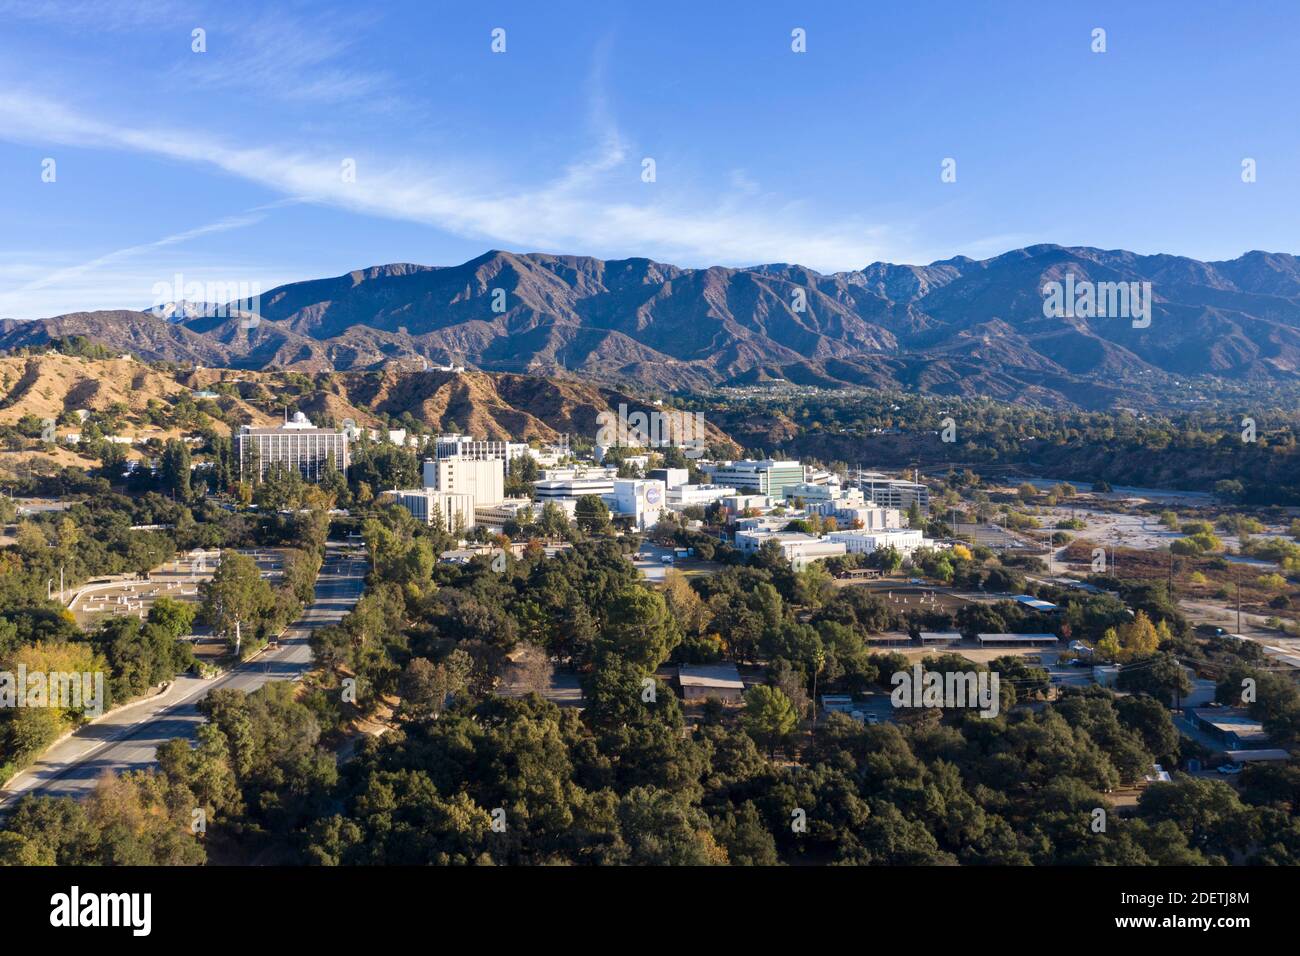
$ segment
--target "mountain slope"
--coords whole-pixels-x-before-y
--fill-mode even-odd
[[[1300,383],[1300,260],[1288,254],[1252,252],[1226,263],[1041,244],[980,261],[959,257],[922,267],[876,263],[855,271],[824,275],[797,265],[686,269],[642,259],[615,260],[492,251],[458,266],[387,265],[280,287],[261,296],[261,322],[254,330],[206,313],[164,320],[136,312],[80,313],[32,322],[0,321],[0,348],[34,343],[65,334],[81,334],[144,358],[261,369],[384,369],[396,362],[458,363],[498,372],[551,374],[564,369],[594,379],[676,390],[781,379],[808,384],[894,385],[952,394],[986,394],[1011,400],[1103,406],[1120,399],[1168,392],[1182,379],[1211,376],[1240,383]],[[1134,328],[1127,318],[1045,317],[1043,284],[1069,275],[1077,282],[1150,282],[1154,304],[1150,328]]]

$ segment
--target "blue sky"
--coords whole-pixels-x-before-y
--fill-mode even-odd
[[[0,2],[0,316],[28,318],[82,309],[148,307],[159,281],[250,282],[262,287],[396,261],[454,265],[491,248],[617,257],[644,256],[688,266],[798,262],[827,272],[878,261],[927,262],[960,254],[981,258],[1037,241],[1229,259],[1253,248],[1294,253],[1300,158],[1294,96],[1300,64],[1300,7],[1293,3],[804,2],[567,2],[338,4],[201,2]],[[941,183],[941,162],[956,159],[957,182]],[[790,51],[795,27],[806,29],[807,53]],[[1090,51],[1095,27],[1106,29],[1106,53]],[[1241,162],[1257,162],[1258,182],[1242,183]],[[191,52],[193,29],[206,30],[206,53]],[[492,29],[505,29],[506,52],[491,52]],[[644,158],[655,159],[655,182],[641,181]],[[55,182],[41,181],[45,159],[55,160]],[[355,160],[355,183],[340,175],[347,159]]]

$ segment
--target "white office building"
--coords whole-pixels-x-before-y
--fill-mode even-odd
[[[835,519],[838,528],[844,530],[855,529],[869,531],[879,531],[899,529],[903,528],[902,513],[896,509],[887,508],[871,505],[848,506],[832,502],[809,503],[806,507],[807,513]]]
[[[681,484],[675,487],[670,486],[667,491],[667,507],[672,510],[680,511],[693,506],[705,507],[729,497],[735,496],[737,490],[728,486],[706,484],[702,485]]]
[[[614,493],[615,478],[611,476],[583,477],[542,479],[534,482],[534,491],[537,501],[541,503],[566,500],[573,501],[584,495],[595,495],[603,497]]]
[[[241,480],[249,478],[263,479],[271,466],[278,465],[297,471],[308,481],[317,481],[330,460],[338,471],[346,473],[349,461],[347,436],[343,431],[315,428],[302,412],[297,412],[280,427],[262,428],[244,425],[235,436],[235,452]],[[129,444],[130,438],[121,440]]]
[[[730,485],[741,491],[772,496],[778,498],[783,497],[785,488],[805,482],[803,465],[798,461],[766,459],[762,460],[744,460],[702,464],[700,469],[710,476],[711,483]]]
[[[876,504],[885,507],[909,510],[913,502],[917,503],[923,513],[929,509],[929,488],[922,483],[890,478],[876,472],[860,472],[855,477],[856,482],[865,497]]]
[[[513,521],[521,525],[528,524],[540,514],[541,507],[528,498],[511,498],[492,505],[476,505],[475,510],[475,525],[497,533],[502,532],[507,523]]]
[[[666,504],[666,492],[663,481],[647,479],[615,479],[612,492],[603,498],[613,514],[624,516],[631,516],[634,526],[641,531],[656,525]]]
[[[426,488],[432,488],[442,492],[472,495],[476,505],[488,506],[504,501],[504,459],[442,458],[423,462],[423,481]]]
[[[499,460],[507,462],[516,457],[529,454],[528,443],[520,443],[472,438],[462,434],[444,434],[436,437],[434,441],[434,454],[436,459],[459,458],[478,460]]]
[[[723,507],[731,514],[740,514],[751,510],[762,512],[769,510],[777,504],[777,500],[768,495],[746,494],[737,494],[722,498]]]
[[[646,474],[647,478],[663,481],[667,490],[671,492],[675,489],[688,484],[689,480],[689,470],[684,468],[656,468],[651,470]]]
[[[774,541],[795,569],[801,569],[811,562],[847,553],[844,542],[825,537],[819,537],[799,532],[775,532],[762,530],[736,531],[735,540],[737,549],[745,553],[757,552],[766,542]]]
[[[474,527],[476,520],[474,496],[467,494],[450,493],[428,488],[384,492],[381,497],[389,497],[419,520],[429,525],[440,523],[445,530],[455,533],[466,531]]]
[[[925,546],[924,534],[918,529],[899,529],[878,531],[854,530],[837,531],[828,533],[827,538],[843,543],[848,553],[855,554],[870,554],[878,549],[892,546],[905,556],[911,555],[916,550]]]

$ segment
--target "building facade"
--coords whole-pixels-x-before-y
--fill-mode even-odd
[[[826,537],[843,543],[848,553],[855,554],[870,554],[879,548],[893,547],[905,556],[909,555],[924,545],[923,533],[916,529],[899,529],[878,531],[852,530],[829,532]]]
[[[467,435],[455,434],[438,435],[434,441],[434,459],[457,458],[480,460],[499,460],[507,462],[512,459],[529,453],[529,446],[525,443],[519,443],[481,439],[474,439]]]
[[[731,486],[743,493],[767,495],[777,498],[783,498],[785,488],[804,483],[804,470],[802,464],[796,461],[765,459],[702,464],[701,469],[710,476],[711,483]]]
[[[735,495],[737,490],[729,486],[715,485],[694,485],[685,484],[675,487],[669,487],[667,493],[667,507],[673,510],[680,511],[693,506],[707,507],[709,505]]]
[[[291,420],[278,427],[260,428],[244,425],[235,436],[235,449],[241,481],[247,478],[262,480],[270,469],[277,465],[298,471],[306,481],[319,481],[328,462],[332,460],[335,468],[345,474],[348,466],[348,439],[345,432],[315,428],[302,412],[296,412]]]
[[[611,493],[603,497],[614,514],[631,517],[636,528],[643,530],[654,527],[666,505],[666,491],[662,481],[645,479],[616,479]]]
[[[466,531],[474,527],[476,520],[475,502],[472,495],[443,492],[426,488],[383,492],[382,497],[388,497],[407,510],[418,520],[428,525],[439,524],[444,530],[454,533]]]
[[[425,488],[432,488],[442,492],[472,495],[476,505],[494,505],[504,500],[504,473],[505,461],[501,459],[479,459],[454,457],[425,461],[423,468],[423,480]]]

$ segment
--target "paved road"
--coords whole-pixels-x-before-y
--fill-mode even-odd
[[[316,585],[315,600],[281,638],[278,649],[269,650],[214,679],[179,677],[164,694],[122,708],[83,728],[48,750],[39,762],[14,777],[0,793],[0,807],[11,805],[17,797],[27,794],[82,797],[88,794],[105,771],[119,772],[146,768],[154,763],[157,745],[175,737],[194,738],[203,720],[196,704],[214,689],[235,689],[250,693],[270,681],[299,679],[311,666],[310,636],[316,629],[339,621],[350,611],[362,593],[365,569],[364,558],[354,557],[343,544],[331,541]]]

